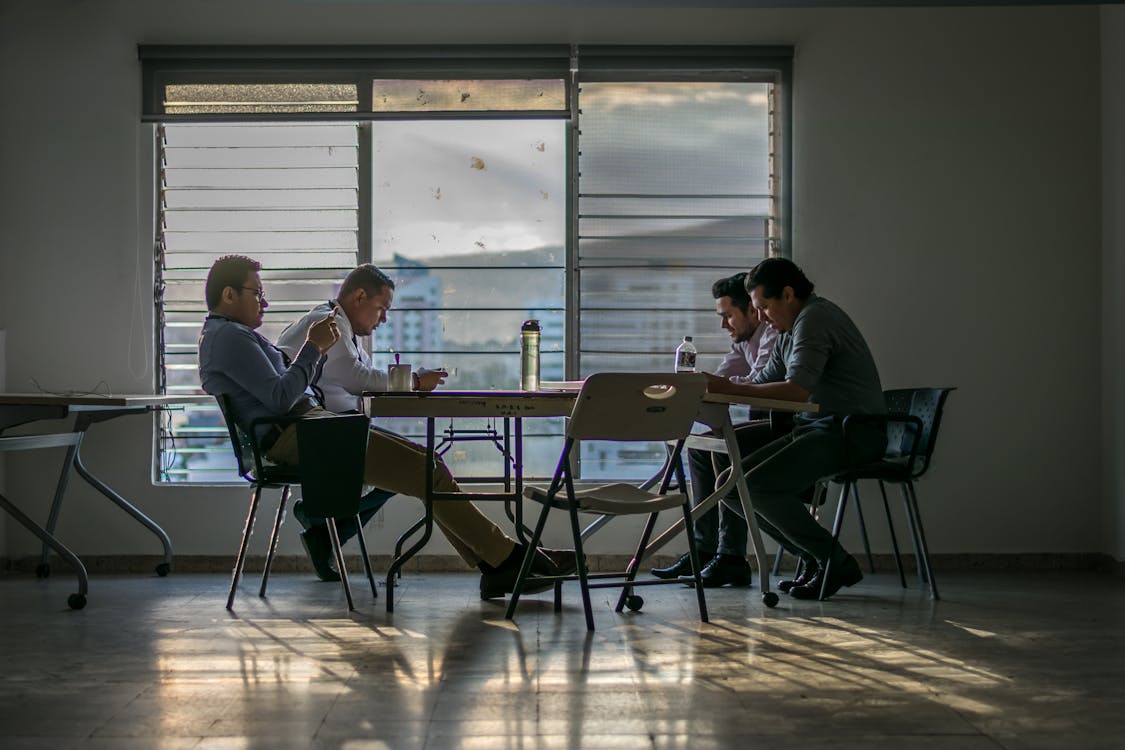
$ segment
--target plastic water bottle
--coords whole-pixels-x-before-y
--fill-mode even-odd
[[[693,343],[693,336],[684,336],[682,343],[677,347],[676,352],[675,371],[692,373],[696,372],[697,349]]]
[[[521,329],[521,390],[526,391],[538,391],[540,380],[540,350],[541,328],[538,320],[530,319],[523,323]]]

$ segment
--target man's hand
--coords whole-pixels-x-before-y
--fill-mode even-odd
[[[445,383],[444,379],[449,374],[443,369],[438,369],[432,370],[424,368],[419,368],[414,374],[415,386],[415,390],[420,391],[432,391],[439,385]]]
[[[704,372],[707,379],[707,392],[718,394],[732,394],[737,392],[737,386],[727,378]]]
[[[339,331],[335,319],[337,312],[339,308],[334,308],[330,314],[310,327],[307,336],[307,341],[315,346],[323,357],[339,339]]]

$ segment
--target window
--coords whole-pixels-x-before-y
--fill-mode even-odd
[[[273,340],[286,324],[333,294],[341,278],[358,262],[373,261],[396,279],[395,307],[369,344],[375,361],[384,365],[394,352],[417,365],[450,368],[452,388],[515,387],[518,382],[518,333],[521,320],[535,316],[543,326],[543,379],[577,378],[601,369],[670,369],[672,352],[684,334],[694,334],[704,367],[713,367],[729,345],[715,321],[711,282],[786,249],[785,104],[788,51],[735,48],[570,48],[495,48],[455,53],[393,48],[363,55],[323,50],[326,60],[303,51],[280,73],[217,50],[207,66],[179,59],[201,49],[147,48],[145,57],[145,118],[159,122],[158,291],[162,388],[170,392],[198,390],[196,341],[204,311],[202,282],[214,257],[237,251],[263,260],[270,305],[262,333]],[[165,481],[225,481],[234,477],[233,459],[217,409],[201,408],[173,414],[160,430],[160,478]],[[594,478],[647,476],[661,463],[662,445],[637,445],[625,451],[582,452],[582,475]],[[529,474],[550,474],[563,421],[538,420],[525,428],[525,457]],[[495,455],[487,443],[461,443],[446,456],[456,475],[495,474]],[[386,427],[411,436],[421,435],[421,422],[398,420]]]

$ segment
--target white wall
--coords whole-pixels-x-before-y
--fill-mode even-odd
[[[869,339],[887,386],[955,384],[933,473],[920,488],[932,548],[938,552],[1090,552],[1104,550],[1099,452],[1101,301],[1081,281],[1099,275],[1102,260],[1099,122],[1099,13],[1097,7],[714,11],[447,6],[338,2],[7,2],[0,4],[0,88],[6,98],[0,133],[4,273],[0,283],[0,326],[8,329],[8,386],[23,391],[30,376],[53,388],[89,388],[102,379],[116,392],[150,389],[149,184],[147,129],[140,125],[137,43],[742,43],[795,44],[795,238],[797,258],[824,294],[849,310]],[[141,417],[93,428],[87,462],[167,527],[180,554],[230,554],[245,507],[245,490],[149,486],[150,425]],[[75,484],[59,533],[81,553],[156,553],[160,547],[83,486]],[[44,514],[58,457],[9,464],[8,489]],[[375,542],[382,550],[418,507],[403,501],[388,514]],[[10,552],[27,554],[36,546],[25,533],[9,530]],[[621,542],[603,534],[593,548],[619,550]],[[871,523],[877,548],[888,549],[876,516]],[[299,551],[292,533],[283,540],[282,554]]]
[[[1106,6],[1101,9],[1103,188],[1103,268],[1102,283],[1104,328],[1103,333],[1103,433],[1104,525],[1105,547],[1119,561],[1125,561],[1125,461],[1120,460],[1125,453],[1125,399],[1120,392],[1125,365],[1125,307],[1118,296],[1125,281],[1125,213],[1121,210],[1125,196],[1125,7]]]

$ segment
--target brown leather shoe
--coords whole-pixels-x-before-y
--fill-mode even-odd
[[[577,571],[577,554],[575,550],[562,549],[558,550],[540,547],[531,571],[541,575],[571,575]],[[552,570],[547,568],[542,562],[550,562]]]

